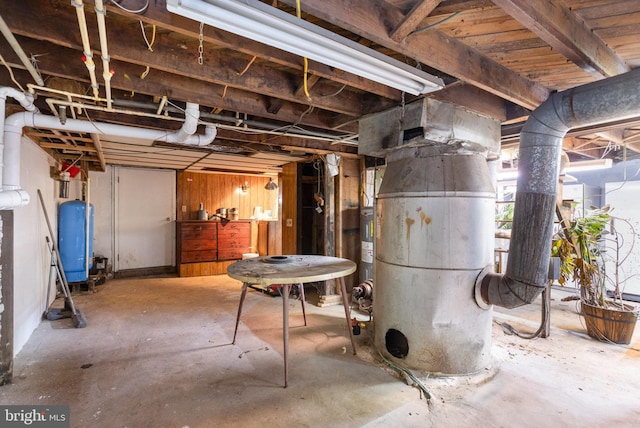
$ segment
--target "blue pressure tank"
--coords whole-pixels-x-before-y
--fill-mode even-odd
[[[60,255],[60,259],[66,278],[68,282],[81,282],[88,280],[87,271],[85,268],[85,262],[87,254],[86,250],[86,203],[82,201],[76,200],[60,204],[59,209],[58,240],[58,247]],[[93,246],[93,225],[94,209],[92,204],[89,205],[89,249],[88,253],[89,257],[89,263],[88,267],[92,268]]]

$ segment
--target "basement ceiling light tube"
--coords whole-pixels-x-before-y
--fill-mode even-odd
[[[368,48],[316,25],[300,19],[283,11],[256,0],[167,0],[167,9],[171,12],[206,24],[319,62],[354,74],[417,96],[444,88],[444,82],[439,78]]]
[[[565,172],[578,172],[598,170],[611,168],[613,165],[612,159],[596,159],[592,160],[588,160],[575,162],[570,162],[568,166],[566,167]]]

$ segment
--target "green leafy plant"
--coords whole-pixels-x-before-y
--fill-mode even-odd
[[[605,306],[607,297],[606,288],[606,278],[603,237],[611,218],[609,213],[610,209],[608,206],[601,209],[592,210],[588,215],[576,219],[566,224],[562,224],[562,228],[553,244],[552,254],[560,258],[561,268],[559,283],[563,285],[572,281],[580,287],[580,297],[583,302],[598,306]]]
[[[509,230],[512,228],[512,224],[514,211],[514,203],[505,203],[500,206],[496,214],[497,229]]]

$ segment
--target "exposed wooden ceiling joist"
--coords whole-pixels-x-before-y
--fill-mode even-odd
[[[310,97],[303,92],[303,58],[205,25],[168,12],[165,0],[153,0],[142,13],[132,13],[106,1],[110,67],[116,72],[111,81],[114,110],[105,110],[105,101],[82,98],[86,110],[66,109],[70,118],[173,131],[182,126],[186,101],[200,105],[201,126],[215,124],[219,133],[212,144],[223,150],[239,150],[247,156],[197,152],[191,148],[147,146],[151,142],[135,141],[138,150],[105,136],[30,129],[29,135],[58,160],[73,161],[82,153],[81,163],[99,171],[111,164],[181,169],[236,171],[243,165],[253,173],[277,170],[285,163],[333,152],[357,157],[358,121],[363,116],[414,101],[418,98],[329,66],[310,61],[307,79]],[[549,94],[640,67],[640,2],[629,0],[552,0],[536,2],[516,0],[302,0],[302,19],[444,79],[445,89],[426,95],[501,121],[505,130],[504,146],[517,145],[518,137],[509,127],[522,123]],[[82,49],[75,7],[66,0],[24,0],[4,3],[0,13],[45,80],[45,86],[84,96],[91,94],[88,72],[81,59]],[[572,131],[564,145],[574,156],[618,156],[623,148],[626,157],[634,156],[640,142],[633,123],[622,122]],[[0,85],[25,88],[33,80],[13,50],[0,39],[0,52],[7,66],[0,68]],[[36,103],[44,114],[53,114],[69,98],[36,88]],[[83,0],[94,59],[101,57],[96,17],[92,0]],[[296,0],[260,0],[294,15]],[[95,61],[100,95],[105,93],[100,60]],[[22,110],[7,99],[8,113]],[[126,9],[131,1],[118,2]],[[202,42],[202,65],[198,60]]]
[[[527,28],[536,34],[551,47],[559,51],[567,58],[584,70],[598,78],[614,76],[630,70],[629,66],[608,46],[586,24],[580,17],[573,12],[560,0],[548,0],[540,2],[533,2],[529,0],[494,0],[494,2]]]

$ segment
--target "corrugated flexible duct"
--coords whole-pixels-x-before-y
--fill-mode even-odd
[[[554,94],[536,109],[528,119],[521,133],[516,201],[506,274],[487,273],[476,282],[476,300],[480,306],[495,305],[507,308],[513,308],[531,303],[546,286],[550,259],[560,157],[563,138],[570,129],[640,117],[640,68],[627,73]]]

